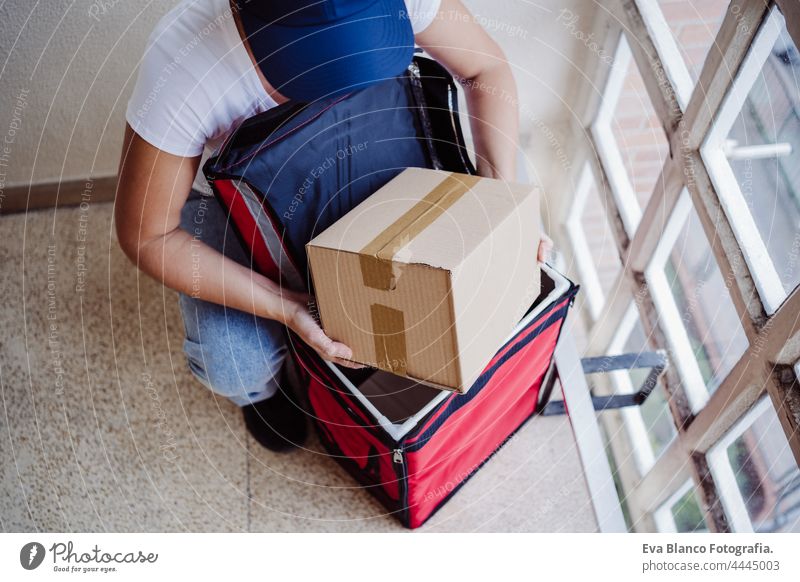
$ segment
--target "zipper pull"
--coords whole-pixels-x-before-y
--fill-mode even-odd
[[[399,464],[403,464],[403,458],[402,449],[394,449],[393,454],[393,462]]]

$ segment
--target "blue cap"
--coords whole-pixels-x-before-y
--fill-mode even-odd
[[[414,48],[414,36],[404,0],[238,0],[237,4],[243,28],[256,61],[267,80],[281,94],[291,99],[308,102],[328,98],[359,89],[402,73],[411,62]]]

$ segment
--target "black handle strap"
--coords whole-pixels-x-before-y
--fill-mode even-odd
[[[622,408],[632,406],[641,406],[651,394],[668,365],[668,359],[665,350],[658,350],[650,352],[629,353],[611,356],[590,357],[581,359],[584,375],[606,373],[619,370],[628,370],[648,368],[651,370],[637,391],[629,394],[615,394],[604,396],[592,396],[592,403],[595,410],[600,411]],[[554,362],[544,380],[537,409],[544,416],[566,414],[566,405],[564,401],[549,402],[558,372]]]

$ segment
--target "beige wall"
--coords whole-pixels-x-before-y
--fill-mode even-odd
[[[33,3],[28,0],[7,0],[0,9],[0,78],[0,141],[0,151],[7,159],[4,181],[8,185],[113,174],[116,170],[124,120],[124,110],[135,76],[135,70],[149,32],[158,18],[173,5],[173,1],[144,2],[113,0],[78,0],[73,3],[62,0],[51,0]]]
[[[12,142],[0,145],[0,189],[16,184],[102,176],[115,174],[127,101],[147,36],[158,18],[177,2],[173,0],[152,2],[112,0],[51,0],[35,3],[28,0],[7,0],[0,9],[0,140]],[[464,0],[502,45],[515,65],[521,96],[529,114],[522,124],[523,140],[536,164],[533,173],[539,183],[548,184],[547,172],[563,166],[555,159],[562,142],[557,137],[573,112],[565,105],[587,51],[558,20],[559,11],[565,6],[582,15],[582,25],[589,26],[593,4],[584,0],[541,0],[535,4],[521,0]]]

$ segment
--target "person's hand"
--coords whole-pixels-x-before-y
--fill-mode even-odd
[[[550,259],[551,254],[554,246],[552,239],[548,236],[542,232],[538,248],[537,256],[537,260],[543,263]]]
[[[337,342],[328,337],[308,310],[309,295],[282,290],[282,299],[284,316],[283,321],[291,329],[306,343],[316,351],[324,359],[349,368],[362,368],[363,366],[350,361],[353,354],[351,349],[343,343]]]

